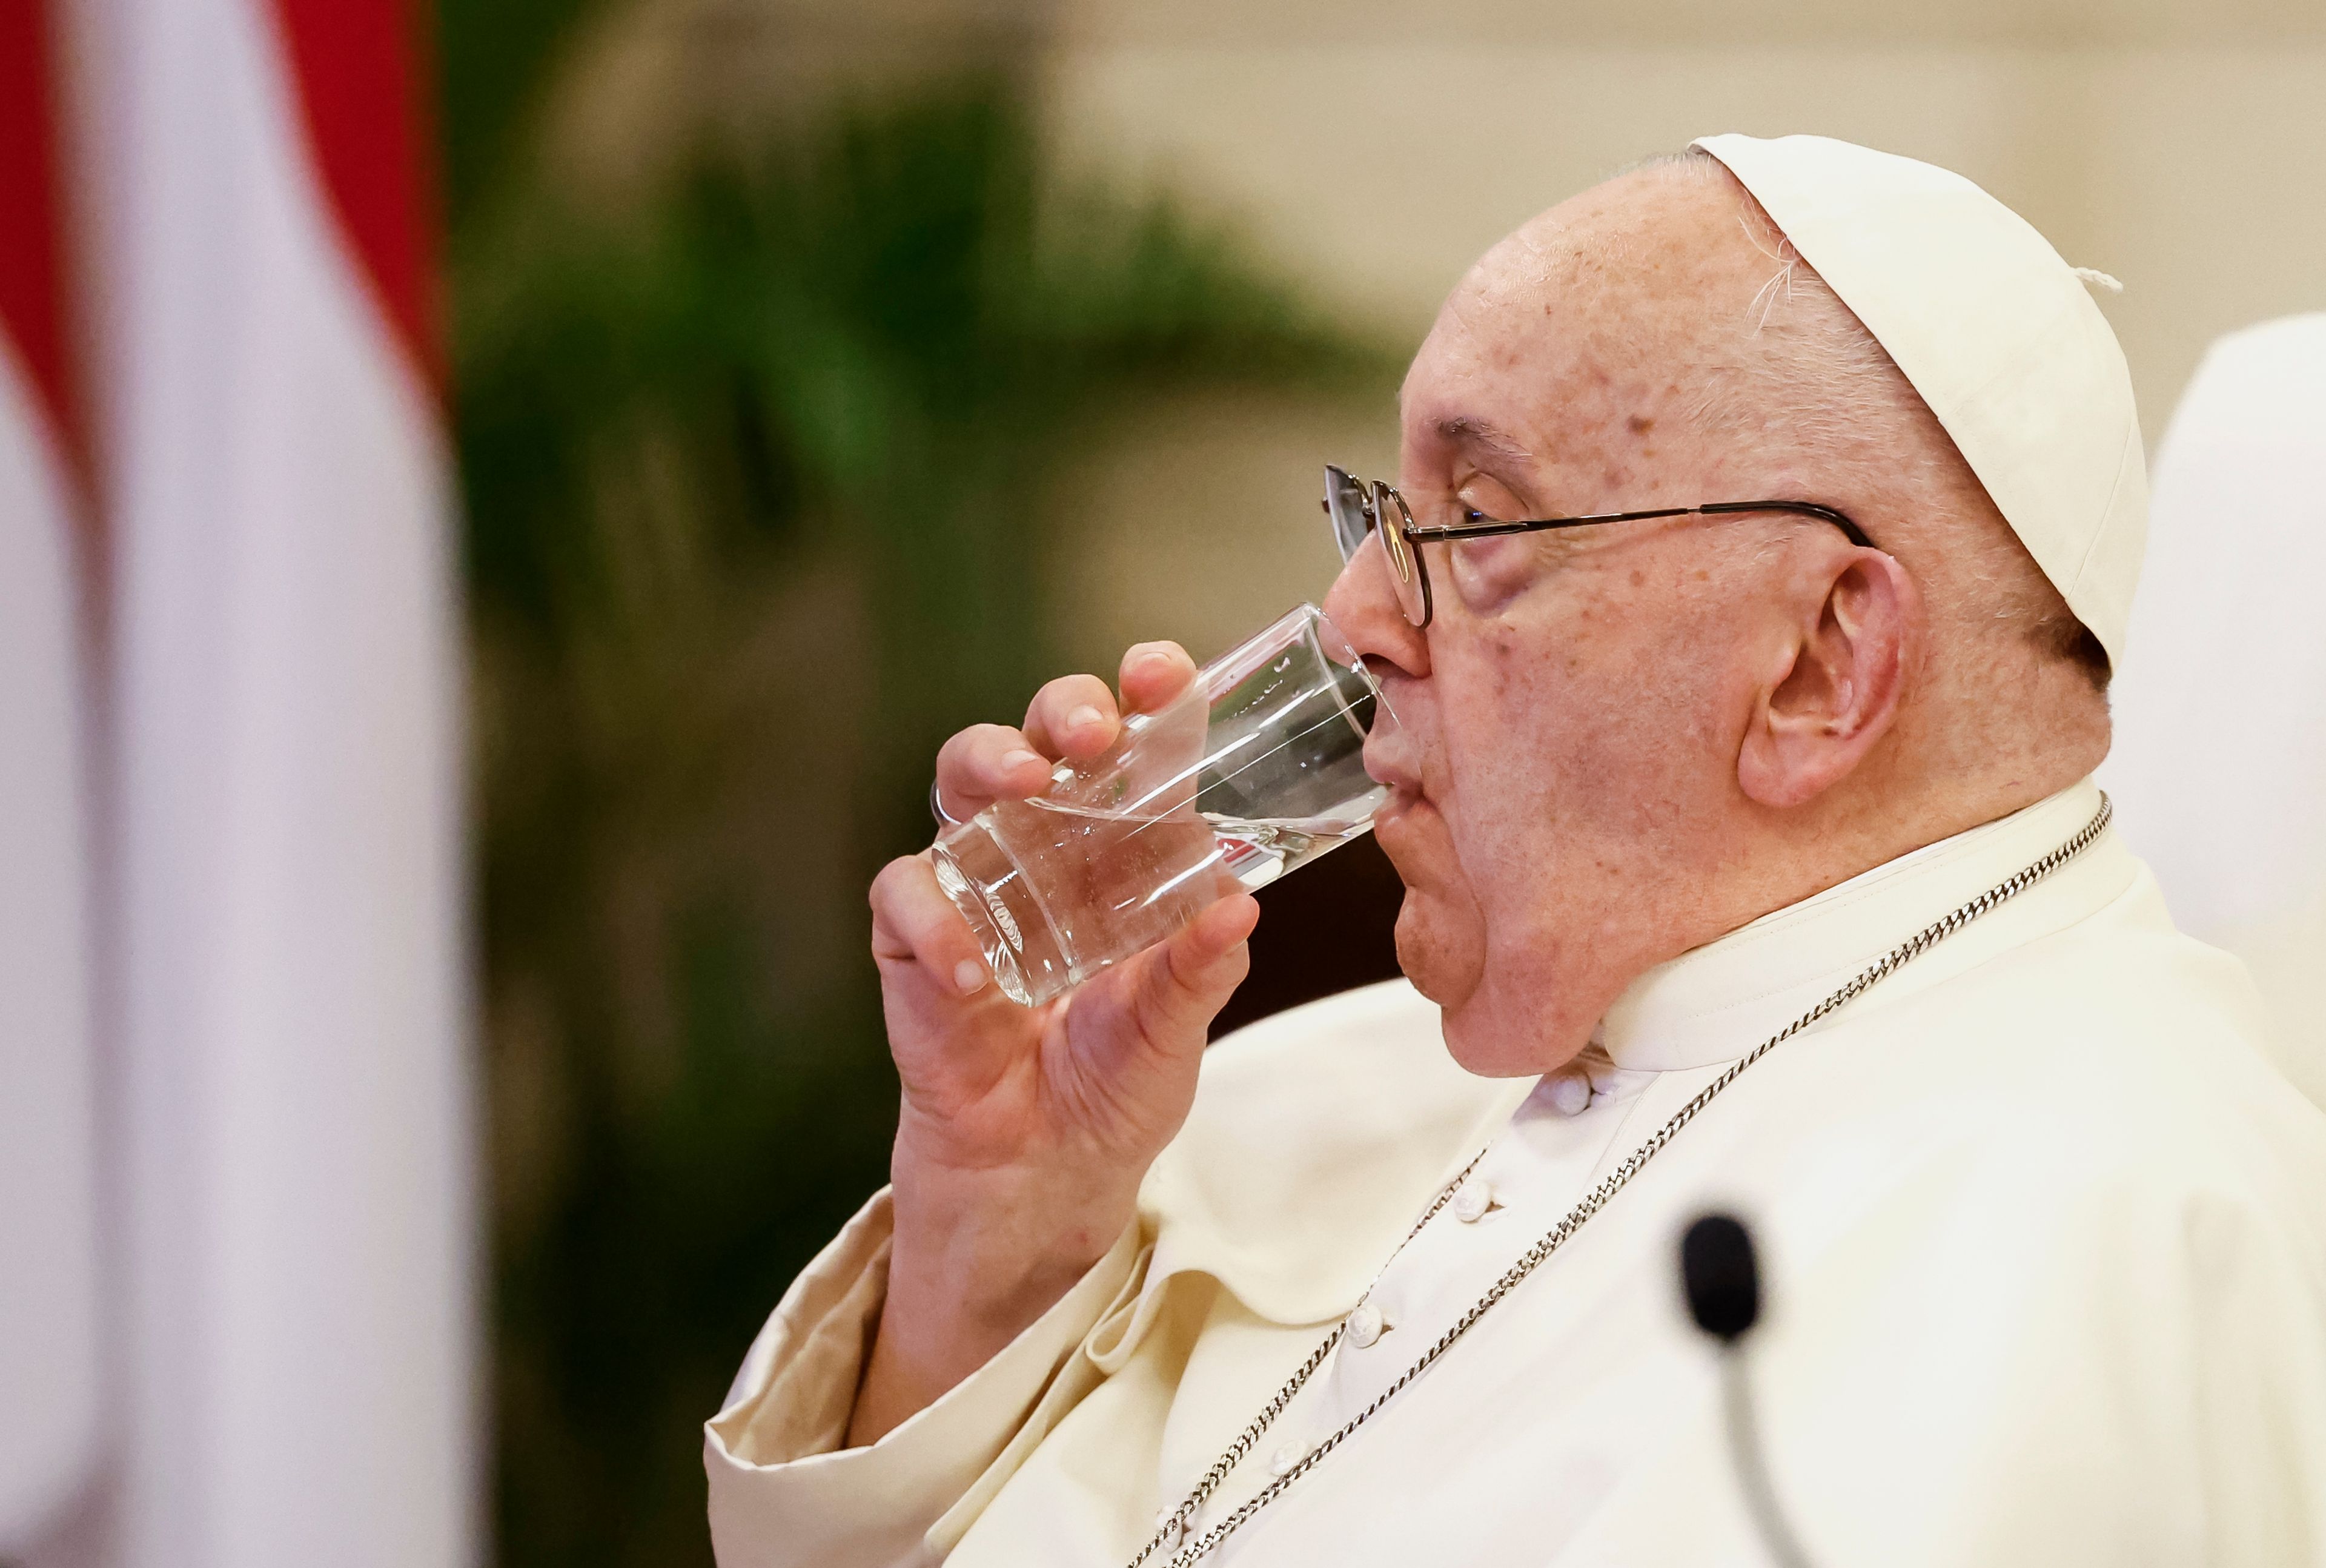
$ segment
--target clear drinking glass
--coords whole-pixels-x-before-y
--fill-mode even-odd
[[[938,838],[934,856],[936,877],[972,928],[1001,989],[1019,1004],[1038,1005],[1176,932],[1238,885],[1254,889],[1366,831],[1386,790],[1365,775],[1361,751],[1371,728],[1396,721],[1373,677],[1322,611],[1305,604],[1205,667],[1184,692],[1158,710],[1130,716],[1113,747],[1087,764],[1062,764],[1043,796],[998,803]]]

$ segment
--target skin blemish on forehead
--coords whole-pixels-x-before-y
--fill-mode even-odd
[[[1652,417],[1634,413],[1627,416],[1626,423],[1631,431],[1636,435],[1644,435],[1653,428],[1655,422]]]

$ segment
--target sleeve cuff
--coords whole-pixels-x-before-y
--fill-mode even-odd
[[[721,1413],[705,1425],[705,1455],[714,1550],[723,1568],[935,1563],[943,1550],[927,1536],[1000,1461],[1064,1365],[1120,1297],[1141,1256],[1135,1223],[1062,1299],[972,1377],[867,1448],[842,1449],[867,1350],[885,1297],[892,1222],[888,1192],[873,1198],[795,1282],[754,1343]]]

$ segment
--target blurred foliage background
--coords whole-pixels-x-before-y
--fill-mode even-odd
[[[928,764],[942,737],[972,719],[1014,717],[1041,677],[1068,666],[1049,607],[1059,467],[1143,408],[1192,388],[1364,389],[1384,407],[1394,362],[1323,321],[1295,292],[1174,206],[1048,169],[1023,73],[1005,46],[902,81],[826,83],[811,108],[725,125],[672,104],[664,157],[615,196],[561,171],[544,128],[581,41],[634,0],[442,0],[441,20],[456,431],[466,513],[491,1160],[497,1554],[512,1567],[707,1563],[699,1431],[784,1285],[884,1178],[896,1093],[880,1033],[862,892],[881,860],[926,844]]]

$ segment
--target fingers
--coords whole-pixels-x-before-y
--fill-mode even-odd
[[[1175,642],[1160,641],[1136,645],[1124,654],[1118,678],[1124,703],[1132,711],[1155,712],[1178,695],[1196,676],[1196,665],[1186,650]]]
[[[999,799],[1029,798],[1048,789],[1056,759],[1085,760],[1103,753],[1117,738],[1121,714],[1114,694],[1095,675],[1077,674],[1056,679],[1042,687],[1029,706],[1022,730],[992,724],[973,726],[953,736],[940,751],[936,765],[937,790],[945,812],[964,821]],[[1193,678],[1196,668],[1184,649],[1172,642],[1135,645],[1124,657],[1121,676],[1126,704],[1132,710],[1152,711],[1179,694]]]
[[[948,814],[963,821],[999,798],[1019,799],[1039,794],[1050,785],[1053,763],[1028,744],[1023,733],[1005,726],[987,724],[972,727],[954,735],[942,747],[935,768],[939,796]]]
[[[937,988],[955,997],[972,997],[986,988],[991,977],[970,929],[937,882],[928,858],[926,854],[893,859],[876,877],[869,897],[873,914],[872,951],[884,969],[899,964],[917,965]]]
[[[1197,668],[1190,656],[1176,642],[1138,644],[1125,654],[1121,670],[1122,700],[1120,710],[1113,694],[1094,675],[1078,674],[1056,680],[1042,688],[1028,709],[1024,733],[1031,745],[1051,756],[1084,759],[1098,755],[1115,740],[1121,711],[1154,711],[1179,694],[1195,676]]]
[[[1030,745],[1050,756],[1079,760],[1095,756],[1113,742],[1120,725],[1115,698],[1102,681],[1092,674],[1075,674],[1051,681],[1037,692],[1026,715],[1025,734]]]
[[[963,821],[1000,799],[1021,799],[1041,794],[1052,785],[1056,760],[1083,761],[1103,755],[1121,732],[1121,713],[1112,692],[1094,675],[1075,673],[1044,684],[1029,705],[1023,730],[993,724],[973,725],[945,741],[935,762],[935,802],[940,815]],[[1121,675],[1126,704],[1135,711],[1156,712],[1184,692],[1197,673],[1192,658],[1175,642],[1154,642],[1135,645],[1123,656]]]

